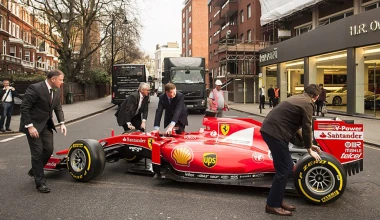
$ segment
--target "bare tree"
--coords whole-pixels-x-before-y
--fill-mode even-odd
[[[110,38],[112,18],[110,15],[114,15],[115,20],[120,20],[119,16],[125,16],[125,14],[119,13],[113,14],[115,8],[122,9],[128,8],[134,4],[134,0],[32,0],[21,0],[27,5],[31,7],[35,16],[38,16],[50,23],[34,33],[40,37],[52,42],[52,43],[59,54],[59,58],[61,62],[61,67],[69,81],[73,81],[84,66],[85,61],[93,54],[98,51],[107,41]],[[92,37],[95,35],[99,37],[96,38]]]

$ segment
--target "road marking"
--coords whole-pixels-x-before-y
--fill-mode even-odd
[[[374,150],[378,150],[379,152],[380,148],[371,146],[365,146],[367,145],[363,146]]]
[[[4,139],[0,141],[2,143],[10,141],[18,138],[21,137],[25,136],[25,134],[20,134],[15,136],[14,136],[10,138]]]

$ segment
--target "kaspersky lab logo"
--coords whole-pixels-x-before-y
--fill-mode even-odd
[[[206,167],[211,168],[215,166],[217,162],[217,155],[214,153],[204,153],[203,156],[203,163]]]

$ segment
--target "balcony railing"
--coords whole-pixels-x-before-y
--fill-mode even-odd
[[[26,68],[32,68],[33,69],[35,67],[34,62],[29,61],[25,60],[22,60],[22,65]]]
[[[4,54],[1,55],[1,60],[5,60],[3,61],[8,62],[19,64],[21,64],[21,58],[15,57],[10,55]]]
[[[37,68],[42,70],[46,70],[46,63],[44,62],[37,61],[36,66]]]
[[[229,17],[231,16],[238,11],[238,4],[237,0],[228,0],[222,7],[221,13],[221,17]]]

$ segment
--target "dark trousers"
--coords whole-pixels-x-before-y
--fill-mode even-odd
[[[133,126],[134,126],[136,130],[140,130],[144,132],[144,129],[141,128],[142,120],[140,115],[138,115],[140,114],[136,115],[130,120],[132,121],[130,121]],[[131,130],[129,129],[127,124],[126,124],[122,126],[124,128],[124,132]]]
[[[10,126],[12,113],[13,111],[13,103],[9,102],[3,102],[3,110],[1,114],[0,124],[0,128],[3,128],[5,121],[5,128],[9,128]],[[5,120],[6,118],[6,122]]]
[[[319,115],[319,112],[322,112],[322,107],[324,103],[323,101],[318,100],[315,102],[316,108],[316,112],[317,114],[315,115]]]
[[[281,206],[283,199],[286,186],[288,181],[288,177],[292,174],[292,170],[294,165],[288,147],[288,143],[274,138],[266,133],[262,132],[262,136],[264,140],[267,144],[271,152],[273,160],[274,167],[276,172],[273,180],[271,188],[269,194],[267,198],[267,205],[271,207],[275,207],[277,208]]]
[[[269,97],[269,105],[270,107],[274,106],[274,97]]]
[[[54,149],[53,135],[53,131],[46,126],[45,127],[39,134],[39,138],[33,138],[28,134],[26,135],[29,144],[31,155],[32,170],[35,180],[36,187],[46,183],[46,179],[45,179],[43,167],[45,166],[52,154]]]
[[[277,104],[278,105],[279,100],[280,99],[275,97],[274,99],[273,106],[274,108]]]
[[[265,100],[265,96],[261,95],[263,96],[260,96],[260,101],[259,108],[264,109],[265,107],[264,108]]]

